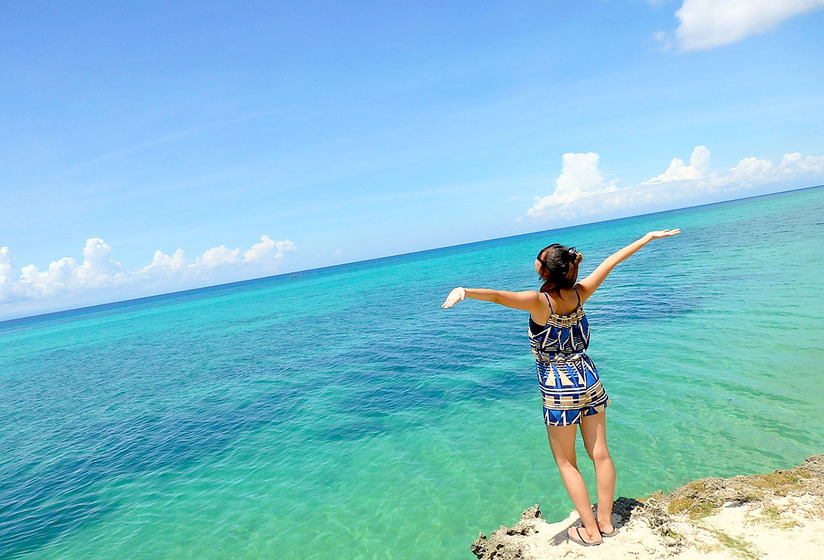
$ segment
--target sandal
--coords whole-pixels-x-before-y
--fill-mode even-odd
[[[568,540],[569,540],[583,546],[594,546],[601,545],[603,541],[591,542],[587,542],[582,536],[580,532],[580,527],[576,527],[575,530],[578,536],[578,539],[574,538],[568,531],[567,534]]]
[[[607,538],[612,537],[616,535],[618,531],[618,528],[614,527],[613,526],[613,531],[612,531],[608,533],[601,531],[600,530],[600,525],[599,527],[599,531],[602,537],[606,537]],[[593,514],[597,517],[598,508],[598,504],[597,503],[593,506],[592,511],[593,509]],[[596,522],[597,524],[597,519]]]

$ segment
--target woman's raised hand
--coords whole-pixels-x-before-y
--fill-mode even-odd
[[[465,300],[466,294],[464,288],[458,287],[451,291],[444,302],[441,307],[447,309],[455,305],[459,301]]]
[[[680,233],[680,228],[674,229],[668,229],[656,231],[649,232],[645,235],[652,239],[657,239],[676,235]]]

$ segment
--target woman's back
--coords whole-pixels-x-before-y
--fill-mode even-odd
[[[576,298],[574,310],[568,313],[558,313],[549,294],[543,293],[549,312],[547,320],[540,324],[530,317],[529,324],[529,336],[531,348],[536,359],[540,361],[551,361],[557,359],[559,354],[570,354],[583,352],[588,347],[590,336],[589,324],[577,291],[573,289]],[[561,298],[556,298],[556,304],[563,303],[565,308],[569,308],[568,302]]]
[[[561,290],[557,292],[543,292],[548,300],[548,314],[552,313],[563,316],[574,313],[581,304],[582,306],[583,301],[579,292],[576,284],[573,288]]]

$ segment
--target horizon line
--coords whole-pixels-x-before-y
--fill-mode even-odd
[[[486,243],[490,243],[545,233],[598,224],[602,224],[678,211],[712,206],[820,188],[824,187],[822,184],[736,198],[620,217],[581,223],[543,230],[441,246],[347,262],[326,265],[314,268],[288,271],[272,275],[203,286],[96,304],[4,319],[0,319],[0,328],[9,326],[14,323],[41,322],[60,316],[69,317],[94,313],[122,306],[126,307],[150,302],[150,301],[218,289],[225,289],[256,282],[262,282],[279,278],[291,278],[310,273],[317,273],[355,265],[372,263],[384,260],[406,257],[423,253],[442,251]]]

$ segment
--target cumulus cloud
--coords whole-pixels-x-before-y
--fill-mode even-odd
[[[197,264],[212,268],[224,265],[234,264],[241,261],[241,249],[229,249],[224,245],[217,247],[211,248],[205,251],[201,257],[198,257]]]
[[[270,261],[282,258],[285,251],[294,250],[294,245],[290,240],[274,241],[267,235],[261,236],[261,242],[254,245],[244,254],[244,262],[261,262]]]
[[[785,155],[782,160],[780,167],[782,175],[790,176],[800,174],[814,176],[820,175],[824,170],[824,156],[804,156],[798,152]]]
[[[750,186],[767,183],[778,183],[799,178],[820,179],[824,174],[824,156],[805,156],[800,153],[785,154],[778,166],[768,160],[751,157],[742,159],[735,167],[730,170],[730,174],[725,177],[718,177],[715,181],[722,185],[733,184],[745,186]]]
[[[294,243],[287,239],[276,241],[265,235],[247,250],[230,249],[223,245],[208,249],[192,260],[187,259],[182,249],[178,249],[171,256],[156,250],[151,263],[139,269],[129,270],[112,258],[112,248],[101,239],[89,238],[82,252],[84,259],[80,262],[71,257],[64,257],[51,263],[43,270],[32,264],[24,266],[16,272],[12,262],[11,253],[8,247],[0,247],[0,315],[25,311],[42,311],[104,302],[251,278],[275,273],[286,252],[296,249]]]
[[[591,153],[567,153],[563,155],[562,161],[563,165],[561,174],[556,181],[556,188],[552,194],[544,197],[537,197],[534,206],[528,210],[528,214],[533,217],[542,215],[550,208],[568,205],[587,198],[612,192],[616,190],[614,184],[606,182],[599,169],[599,154]]]
[[[738,164],[725,173],[709,172],[709,163],[710,151],[704,146],[698,146],[694,150],[688,166],[678,158],[673,159],[666,172],[640,184],[643,186],[664,183],[680,182],[696,190],[713,191],[727,189],[739,189],[764,184],[781,184],[789,180],[800,179],[816,180],[824,175],[824,156],[804,156],[798,152],[784,155],[778,166],[769,160],[752,157],[742,158]]]
[[[737,42],[750,35],[766,32],[774,28],[787,19],[824,7],[824,0],[685,0],[675,14],[680,23],[675,32],[675,42],[683,51],[707,50]],[[669,33],[659,32],[654,35],[662,46],[667,47],[673,43]]]
[[[22,267],[19,278],[14,279],[8,248],[3,248],[7,255],[5,266],[0,258],[0,301],[14,294],[30,297],[52,296],[67,291],[85,290],[123,282],[127,275],[119,263],[111,258],[111,248],[102,239],[89,238],[83,250],[84,262],[78,263],[74,258],[65,257],[51,263],[46,270],[40,271],[36,265],[29,265]]]
[[[606,219],[638,212],[648,212],[723,199],[734,193],[746,194],[747,189],[770,186],[772,190],[809,185],[824,179],[824,156],[805,156],[799,153],[786,154],[778,165],[766,159],[750,157],[740,160],[737,165],[724,172],[713,172],[710,168],[710,151],[704,146],[697,146],[693,151],[688,165],[681,158],[674,158],[664,172],[635,186],[618,188],[615,181],[605,182],[598,168],[599,157],[595,154],[564,154],[563,171],[557,180],[555,191],[548,196],[536,196],[534,205],[527,211],[527,215],[538,220],[552,220],[559,224],[571,223],[578,219],[591,216]],[[581,158],[571,156],[587,156]]]
[[[96,238],[88,239],[83,251],[84,261],[78,272],[78,276],[88,284],[97,285],[105,284],[113,276],[117,275],[121,270],[122,266],[111,258],[111,247],[105,243],[102,239]]]
[[[647,181],[642,184],[652,184],[673,181],[698,179],[706,175],[709,170],[709,165],[710,151],[704,146],[697,146],[693,151],[691,156],[689,165],[685,165],[683,160],[679,158],[672,159],[670,165],[664,173]]]
[[[172,256],[168,255],[159,250],[155,252],[152,263],[143,269],[143,273],[149,273],[156,270],[161,271],[183,270],[187,265],[183,250],[178,248]]]

